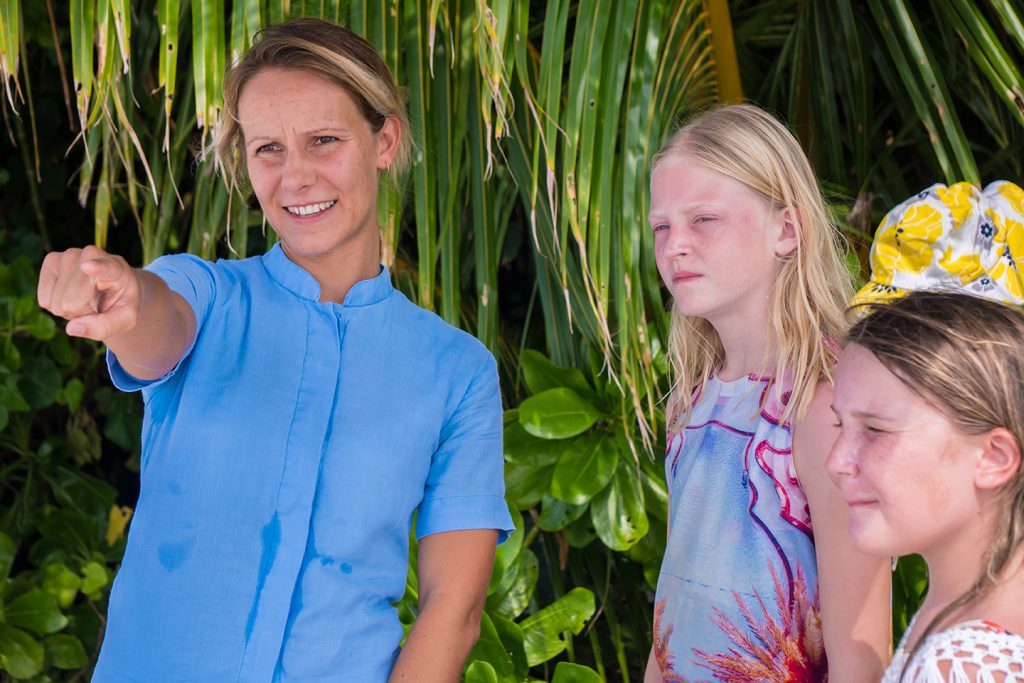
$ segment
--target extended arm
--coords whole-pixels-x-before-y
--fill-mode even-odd
[[[832,388],[822,382],[817,391],[807,416],[795,427],[793,451],[799,480],[808,500],[813,524],[818,570],[823,634],[829,665],[829,680],[833,683],[856,683],[879,680],[889,661],[891,641],[890,572],[888,560],[862,554],[855,549],[848,534],[847,505],[826,473],[825,460],[838,433],[830,409]]]
[[[163,376],[179,361],[196,334],[195,316],[186,301],[171,291],[159,277],[146,271],[131,268],[123,258],[90,246],[83,249],[74,249],[48,254],[42,265],[37,295],[41,307],[69,320],[66,333],[104,342],[117,357],[123,368],[138,379],[149,380]]]
[[[420,683],[454,683],[460,680],[465,660],[479,636],[480,622],[493,565],[497,531],[478,529],[446,532],[428,535],[421,539],[418,552],[419,580],[419,614],[408,636],[388,682],[413,681]]]

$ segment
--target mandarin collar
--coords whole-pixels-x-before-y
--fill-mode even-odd
[[[278,242],[266,253],[261,258],[263,264],[274,280],[297,296],[317,302],[320,297],[320,285],[310,273],[294,262],[287,256]],[[381,264],[379,274],[375,277],[357,282],[349,291],[342,306],[347,308],[375,304],[387,298],[393,290],[388,269]]]

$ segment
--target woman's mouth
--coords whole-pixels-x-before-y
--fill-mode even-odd
[[[324,212],[336,204],[336,199],[322,202],[303,205],[287,206],[283,208],[289,213],[296,216],[305,217],[314,216]]]

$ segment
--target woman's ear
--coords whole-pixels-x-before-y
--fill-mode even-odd
[[[387,116],[381,128],[377,133],[377,143],[378,147],[377,166],[378,170],[388,170],[394,161],[398,151],[400,138],[405,132],[401,130],[401,126],[397,117],[393,116]]]
[[[794,207],[787,207],[779,212],[780,228],[775,247],[775,255],[780,258],[784,258],[792,253],[797,249],[799,237],[799,213]]]
[[[1021,456],[1019,444],[1013,434],[1005,428],[995,428],[983,436],[982,451],[975,471],[974,482],[979,489],[997,489],[1013,478],[1021,467]]]

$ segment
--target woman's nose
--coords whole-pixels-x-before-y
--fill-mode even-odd
[[[312,185],[316,179],[315,161],[303,150],[288,151],[282,176],[282,187],[289,192],[298,192]]]

